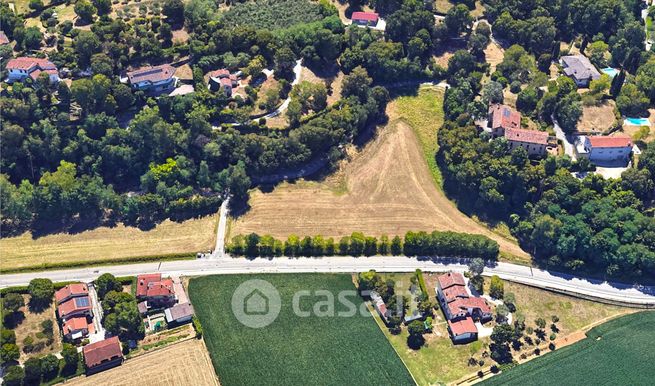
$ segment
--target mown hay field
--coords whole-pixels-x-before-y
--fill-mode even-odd
[[[350,275],[310,274],[270,274],[266,275],[237,275],[209,276],[191,279],[189,283],[189,294],[204,331],[204,336],[221,385],[250,385],[267,384],[274,385],[414,385],[409,373],[369,313],[346,317],[333,316],[319,317],[313,313],[307,317],[297,316],[293,311],[293,295],[299,291],[309,291],[300,299],[300,310],[311,310],[316,301],[325,300],[325,296],[316,296],[315,290],[329,290],[335,297],[335,313],[349,309],[336,300],[340,291],[351,291],[352,295],[347,298],[361,309],[362,299],[354,292],[355,288]],[[240,323],[233,313],[231,304],[233,294],[239,285],[250,279],[266,280],[276,288],[281,297],[281,312],[273,323],[263,328],[249,328]]]
[[[87,377],[82,377],[66,382],[66,385],[81,386],[103,385],[126,386],[138,384],[143,386],[180,385],[207,386],[219,386],[205,347],[201,340],[192,339],[182,342],[173,344],[162,349],[128,360],[118,367]]]
[[[0,268],[4,271],[31,268],[45,268],[59,264],[93,262],[97,264],[109,264],[117,260],[147,256],[163,256],[177,254],[194,253],[214,248],[218,215],[212,215],[179,223],[167,220],[159,224],[153,229],[144,231],[134,227],[127,227],[121,224],[114,227],[101,227],[75,234],[62,233],[33,238],[29,232],[17,237],[0,238],[0,253],[1,261]]]
[[[652,384],[655,377],[655,352],[653,348],[655,344],[655,312],[650,311],[628,315],[608,322],[592,329],[587,334],[587,338],[577,343],[549,353],[489,379],[483,385],[595,385],[645,385]]]

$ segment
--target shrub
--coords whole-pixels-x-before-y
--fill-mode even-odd
[[[196,338],[198,339],[202,338],[203,334],[203,328],[199,319],[194,315],[192,319],[192,323],[194,328],[196,332]]]

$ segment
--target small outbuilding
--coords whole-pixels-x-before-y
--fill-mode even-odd
[[[190,322],[194,314],[194,310],[193,306],[189,303],[180,303],[182,304],[177,304],[172,307],[168,308],[164,311],[167,323],[174,323],[178,324]]]
[[[118,337],[112,337],[101,341],[84,346],[83,351],[84,360],[87,374],[93,374],[122,364],[124,358],[123,358],[121,345]]]

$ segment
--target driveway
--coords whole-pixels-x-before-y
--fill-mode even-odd
[[[565,154],[567,155],[574,161],[578,158],[575,151],[575,147],[573,143],[573,136],[567,136],[559,125],[557,121],[553,115],[552,118],[556,138],[560,140],[563,144]]]
[[[89,296],[91,300],[93,311],[93,323],[95,331],[94,333],[89,335],[89,339],[90,343],[98,342],[105,339],[105,334],[106,332],[101,322],[103,317],[103,313],[102,309],[95,286],[92,284],[88,284]]]

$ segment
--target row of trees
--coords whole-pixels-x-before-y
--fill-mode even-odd
[[[137,307],[137,303],[136,299],[133,295],[122,290],[122,284],[112,275],[107,273],[102,275],[95,281],[98,288],[98,295],[101,299],[103,310],[103,318],[102,323],[107,332],[123,341],[132,340],[139,340],[143,338],[145,334],[145,328],[142,322],[142,319]]]
[[[294,235],[289,236],[284,242],[269,235],[261,236],[255,233],[244,236],[240,235],[233,237],[227,248],[228,252],[249,257],[292,256],[319,256],[342,255],[361,256],[386,255],[431,256],[445,256],[493,259],[497,258],[499,251],[497,242],[481,235],[451,232],[410,232],[403,238],[396,236],[390,239],[388,236],[374,237],[355,232],[336,241],[332,238],[326,238],[319,236],[300,238]]]

